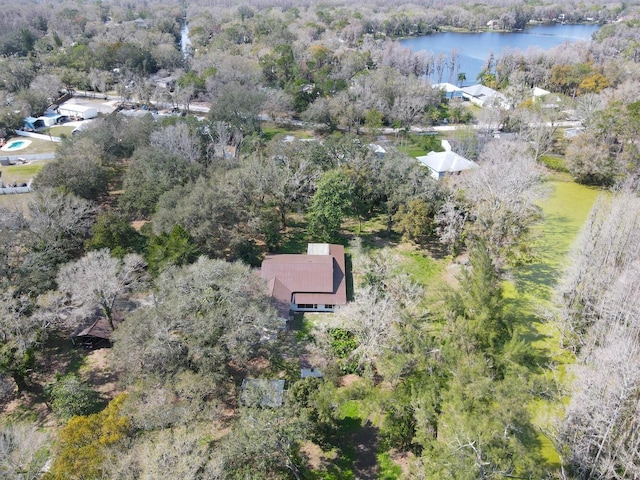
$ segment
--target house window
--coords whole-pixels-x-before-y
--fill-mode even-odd
[[[335,305],[331,304],[325,304],[325,308],[328,309],[334,309],[335,307]]]
[[[317,305],[313,304],[299,304],[296,306],[300,309],[316,309],[317,307]]]

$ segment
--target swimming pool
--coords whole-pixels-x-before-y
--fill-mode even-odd
[[[0,150],[5,151],[14,151],[21,150],[27,147],[31,144],[31,140],[11,140],[5,145],[0,148]]]

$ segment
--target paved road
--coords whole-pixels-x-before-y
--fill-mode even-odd
[[[440,131],[438,132],[454,131],[460,128],[466,128],[466,125],[439,125],[428,127],[411,127],[411,132]],[[123,98],[117,95],[95,96],[94,92],[82,91],[75,91],[73,95],[99,99],[101,98],[109,100],[121,101]],[[547,123],[546,126],[553,126],[563,128],[581,127],[583,122],[577,121],[560,121],[562,122]],[[189,112],[208,113],[211,108],[205,103],[189,104]],[[151,101],[152,104],[160,108],[171,108],[170,104]],[[382,133],[389,134],[398,133],[403,130],[389,128],[385,128]],[[302,127],[304,123],[298,120],[290,119],[289,124]],[[476,124],[472,127],[477,130],[492,128],[486,125]],[[265,115],[261,115],[261,120],[271,120]]]

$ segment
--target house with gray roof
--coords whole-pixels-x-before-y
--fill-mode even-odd
[[[501,93],[482,84],[478,84],[462,88],[462,94],[464,98],[481,107],[492,105],[496,105],[506,110],[510,109],[511,106],[507,98]]]
[[[453,174],[479,167],[476,163],[452,151],[447,141],[442,141],[445,151],[441,152],[431,152],[425,156],[416,157],[418,161],[429,169],[432,177],[436,179],[440,179],[448,174]]]

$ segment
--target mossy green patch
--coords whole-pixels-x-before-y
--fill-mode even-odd
[[[540,158],[540,162],[544,164],[548,168],[555,171],[562,172],[568,172],[565,162],[564,157],[557,155],[542,155]]]
[[[568,254],[598,195],[599,190],[571,182],[551,181],[552,194],[540,204],[544,218],[534,229],[534,261],[513,271],[513,280],[504,283],[504,297],[506,301],[506,313],[513,323],[513,327],[528,344],[536,365],[531,366],[534,375],[539,375],[543,381],[566,383],[566,367],[573,362],[573,356],[561,347],[560,333],[554,323],[546,321],[553,313],[553,297],[555,288],[564,268]],[[536,398],[529,406],[533,422],[538,427],[546,428],[563,413],[562,398]],[[536,442],[541,455],[550,466],[559,466],[560,459],[551,441],[540,433]],[[553,372],[542,366],[552,364],[557,366]],[[555,374],[555,379],[546,378]]]
[[[533,247],[535,260],[531,263],[518,268],[515,274],[517,290],[534,296],[537,302],[541,299],[549,300],[551,296],[564,267],[567,255],[580,229],[585,222],[599,192],[596,188],[589,187],[572,182],[553,181],[549,183],[553,190],[552,194],[541,204],[544,218],[534,229],[535,242]]]
[[[560,457],[557,452],[555,447],[549,438],[542,434],[538,432],[537,439],[540,445],[540,452],[542,456],[545,460],[548,465],[555,468],[559,469],[561,465],[561,461]]]
[[[339,405],[337,413],[337,417],[341,419],[351,418],[352,419],[360,419],[359,402],[356,400],[349,400]]]

